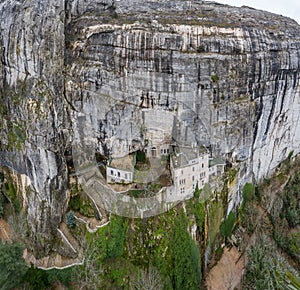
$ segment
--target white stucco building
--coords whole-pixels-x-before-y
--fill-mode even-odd
[[[133,154],[130,154],[123,157],[110,160],[106,168],[106,177],[107,183],[117,183],[128,184],[133,182],[134,174],[134,169],[135,159]]]

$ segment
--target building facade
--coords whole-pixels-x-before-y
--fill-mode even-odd
[[[174,186],[174,194],[182,196],[192,196],[197,184],[199,189],[203,188],[204,184],[208,182],[209,178],[209,153],[206,148],[202,147],[176,146],[177,147],[173,146],[170,158],[170,165],[171,173],[173,178]]]
[[[133,182],[134,176],[134,172],[135,158],[133,154],[128,155],[121,158],[116,158],[109,161],[106,167],[106,177],[107,183],[115,183],[128,184]]]

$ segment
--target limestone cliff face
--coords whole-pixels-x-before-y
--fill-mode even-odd
[[[40,248],[53,236],[66,207],[68,177],[64,155],[65,148],[72,144],[73,136],[82,137],[87,136],[102,153],[108,155],[120,150],[125,152],[133,140],[142,142],[144,137],[145,113],[156,118],[171,113],[178,119],[183,138],[194,137],[199,144],[211,147],[212,155],[221,155],[239,164],[241,183],[253,177],[257,180],[271,173],[278,164],[293,150],[298,154],[300,146],[300,89],[299,78],[300,56],[300,28],[294,20],[245,7],[236,8],[203,1],[103,1],[60,0],[32,1],[4,1],[0,6],[1,32],[1,113],[2,123],[1,138],[1,162],[30,177],[32,193],[27,196],[28,218],[33,238],[39,232],[46,240],[35,240]],[[85,117],[84,129],[80,124],[78,117]],[[239,202],[238,196],[233,196],[232,204]]]
[[[47,254],[48,248],[57,232],[57,226],[60,222],[66,207],[67,187],[67,172],[64,157],[65,144],[70,135],[68,131],[70,127],[64,96],[64,50],[65,46],[64,27],[64,1],[50,1],[2,1],[0,7],[1,31],[0,35],[1,47],[1,80],[1,156],[2,163],[9,166],[18,172],[26,174],[30,178],[31,184],[31,193],[26,196],[26,201],[28,212],[28,223],[30,230],[33,250],[41,254]]]

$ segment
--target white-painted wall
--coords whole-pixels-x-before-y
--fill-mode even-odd
[[[106,171],[107,178],[106,178],[108,183],[116,183],[114,182],[121,183],[132,183],[133,181],[133,172],[128,171],[126,170],[118,169],[111,167],[107,166]]]

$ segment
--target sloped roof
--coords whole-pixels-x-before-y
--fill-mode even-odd
[[[131,154],[124,156],[124,157],[112,159],[109,163],[108,167],[112,167],[113,168],[122,170],[131,171],[133,170],[133,166],[134,156],[133,154]]]
[[[226,165],[226,163],[223,159],[216,157],[217,158],[213,158],[209,160],[209,167],[211,167],[217,165]]]
[[[172,161],[174,168],[184,167],[184,166],[188,165],[191,160],[195,160],[196,159],[201,155],[209,152],[207,150],[205,147],[203,147],[179,146],[172,146],[171,155]]]

